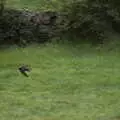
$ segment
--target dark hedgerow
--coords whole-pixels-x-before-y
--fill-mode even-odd
[[[66,13],[66,22],[64,22],[65,29],[64,30],[71,34],[76,36],[78,37],[82,37],[87,38],[90,40],[94,40],[98,43],[104,42],[102,41],[105,40],[106,36],[106,33],[110,31],[110,30],[114,30],[118,32],[120,32],[120,1],[116,0],[79,0],[70,0],[70,2],[65,5],[67,6],[64,6],[63,11],[64,12]]]
[[[54,26],[56,19],[56,13],[54,12],[42,12],[40,13],[21,10],[7,9],[5,9],[3,14],[4,15],[0,16],[0,44],[24,44],[32,42],[42,43],[46,42],[52,37],[51,32],[53,31],[52,26]]]

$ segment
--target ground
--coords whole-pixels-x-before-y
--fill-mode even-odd
[[[91,47],[90,45],[74,45],[48,44],[46,45],[36,45],[30,46],[26,48],[19,48],[15,46],[5,49],[0,49],[0,113],[0,119],[3,120],[119,120],[120,118],[120,54],[119,45],[112,47],[115,49],[103,49]],[[47,4],[45,0],[7,0],[7,7],[10,7],[18,9],[41,10],[58,9],[58,5]],[[23,63],[31,66],[32,70],[29,74],[28,78],[22,75],[18,70],[19,65],[23,64]]]
[[[38,11],[43,10],[41,11],[46,10],[44,11],[53,10],[59,10],[61,7],[65,2],[63,2],[56,0],[7,0],[6,2],[6,6],[9,7],[11,7],[17,9],[21,9],[36,10],[34,11],[38,10],[36,11],[40,10]]]
[[[30,46],[26,48],[19,48],[15,46],[11,48],[5,49],[0,49],[0,111],[0,116],[1,120],[62,120],[119,120],[120,111],[120,60],[119,51],[106,51],[89,47],[87,45],[83,46],[50,44],[45,45],[38,45]],[[32,66],[32,70],[28,78],[23,76],[18,70],[18,66],[23,63]]]

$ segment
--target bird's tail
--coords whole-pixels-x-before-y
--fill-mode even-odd
[[[27,73],[23,72],[21,72],[24,76],[29,77]]]

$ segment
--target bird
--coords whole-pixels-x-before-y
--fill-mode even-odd
[[[19,70],[24,76],[29,77],[27,73],[25,72],[30,72],[32,70],[27,66],[29,65],[23,65],[18,68]]]

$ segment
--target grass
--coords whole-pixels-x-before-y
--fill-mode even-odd
[[[25,48],[20,48],[14,47],[6,49],[1,49],[0,52],[0,111],[0,120],[64,120],[119,120],[120,111],[120,60],[119,51],[115,51],[107,52],[101,50],[97,50],[88,46],[74,46],[58,45],[54,44],[54,45],[49,44],[44,46],[43,45],[39,46],[38,45]],[[23,63],[28,64],[32,66],[32,71],[29,75],[31,76],[27,78],[21,75],[18,70],[18,66]]]
[[[59,10],[63,4],[61,1],[55,0],[7,0],[6,3],[7,7],[11,7],[17,9],[25,9],[37,11],[35,10],[39,11],[37,10],[43,10],[41,11],[46,10],[44,11],[49,10]]]
[[[119,120],[120,118],[120,60],[119,50],[115,50],[109,49],[110,51],[92,48],[88,45],[74,46],[59,45],[53,44],[49,44],[44,46],[42,45],[31,46],[26,48],[20,48],[14,47],[0,50],[0,114],[0,119],[3,120]],[[49,4],[47,0],[7,0],[7,7],[11,7],[19,9],[40,10],[57,10],[60,6],[58,2],[54,0]],[[32,66],[32,71],[29,77],[27,78],[21,75],[18,70],[19,65],[24,63]]]

